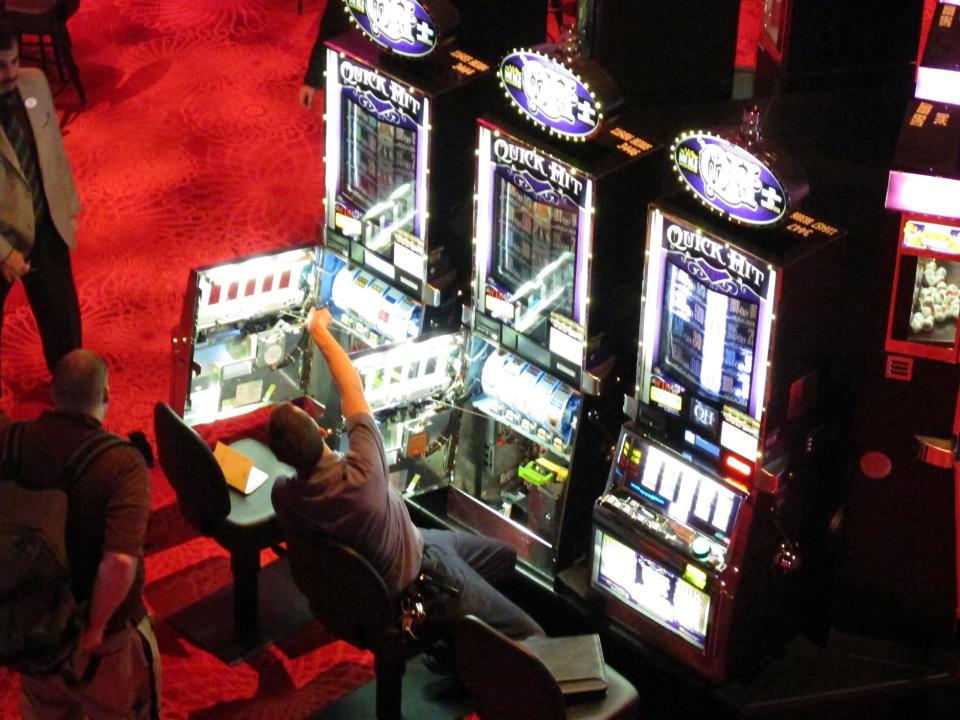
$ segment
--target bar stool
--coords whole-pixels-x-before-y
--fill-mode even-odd
[[[79,0],[0,0],[0,15],[11,24],[19,36],[21,51],[24,45],[23,35],[37,36],[36,45],[39,50],[38,60],[44,73],[47,73],[47,37],[56,64],[59,81],[64,85],[68,82],[73,83],[82,105],[86,103],[86,97],[72,53],[72,43],[67,27],[67,20],[75,13],[79,6]]]

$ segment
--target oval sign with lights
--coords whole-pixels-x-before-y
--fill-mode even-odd
[[[423,6],[415,0],[345,0],[346,7],[352,18],[362,31],[375,42],[399,54],[411,57],[421,57],[429,54],[436,48],[438,40],[438,31],[437,24]]]
[[[568,68],[547,56],[531,50],[518,50],[504,57],[500,66],[500,79],[507,96],[520,112],[537,125],[556,135],[572,139],[583,140],[593,135],[599,128],[603,118],[597,98],[583,80]]]
[[[770,226],[779,223],[786,215],[790,192],[769,167],[768,162],[728,139],[705,132],[690,132],[677,138],[672,149],[672,159],[675,170],[686,189],[705,205],[725,216],[732,221],[755,226]]]

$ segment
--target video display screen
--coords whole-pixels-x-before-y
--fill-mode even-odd
[[[415,198],[417,157],[417,131],[387,122],[368,112],[351,98],[344,96],[342,115],[341,191],[362,213],[365,228],[363,241],[368,248],[387,255],[392,242],[392,233],[395,229],[414,233],[416,208]]]
[[[569,318],[573,317],[575,269],[578,228],[578,208],[571,203],[567,206],[550,204],[530,197],[508,179],[498,175],[495,186],[494,250],[492,279],[515,309],[516,315],[513,319],[519,332],[528,332],[548,318],[550,312],[557,312]]]
[[[595,540],[593,567],[593,582],[640,613],[681,637],[701,650],[705,649],[711,601],[710,596],[687,581],[680,574],[597,528]]]
[[[759,309],[757,304],[713,290],[670,258],[666,264],[662,305],[662,320],[659,364],[697,385],[701,390],[718,399],[746,409],[749,403],[758,325]]]

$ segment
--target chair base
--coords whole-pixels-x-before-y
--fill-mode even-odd
[[[402,700],[402,716],[409,720],[429,719],[434,720],[458,720],[471,713],[474,708],[465,691],[454,677],[437,675],[427,669],[420,655],[408,661],[403,683]],[[311,717],[307,720],[373,720],[375,716],[376,694],[376,680],[372,680]]]
[[[262,567],[258,575],[259,593],[259,627],[247,638],[237,636],[234,631],[232,610],[234,587],[232,583],[182,609],[168,618],[191,642],[228,665],[234,665],[251,657],[269,645],[288,638],[314,620],[306,599],[294,584],[287,560],[281,559]]]

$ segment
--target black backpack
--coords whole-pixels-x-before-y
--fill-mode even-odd
[[[21,474],[20,461],[23,433],[26,423],[18,422],[9,426],[4,445],[3,463],[0,467],[0,666],[31,674],[53,674],[73,652],[79,642],[84,624],[84,612],[74,599],[65,542],[69,489],[94,459],[113,446],[130,443],[106,431],[94,433],[75,449],[52,484],[38,484]]]

